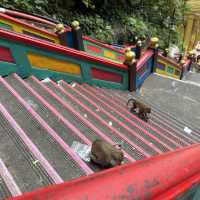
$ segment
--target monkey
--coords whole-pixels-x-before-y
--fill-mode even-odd
[[[147,106],[143,103],[135,99],[132,98],[128,100],[127,105],[128,106],[130,105],[131,106],[130,110],[132,113],[136,113],[136,109],[138,109],[138,117],[147,122],[149,118],[148,115],[149,114],[151,113],[151,108]]]
[[[100,166],[100,167],[105,169],[117,166],[121,164],[124,158],[124,155],[122,150],[120,146],[116,147],[116,145],[112,145],[107,142],[103,140],[97,139],[92,144],[91,152],[90,157],[92,162]]]

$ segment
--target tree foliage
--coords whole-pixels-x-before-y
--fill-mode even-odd
[[[185,4],[185,0],[78,0],[6,0],[0,0],[1,3],[4,7],[20,9],[32,13],[36,13],[49,16],[64,22],[70,24],[72,20],[76,19],[80,21],[83,28],[84,33],[91,36],[109,43],[115,42],[128,43],[134,42],[134,37],[153,36],[158,36],[161,40],[162,47],[168,45],[170,42],[175,43],[180,42],[177,33],[177,27],[184,23],[184,13],[186,8]]]

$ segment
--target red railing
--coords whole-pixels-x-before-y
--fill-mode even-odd
[[[83,199],[92,200],[134,199],[153,199],[155,200],[174,199],[187,191],[195,184],[200,183],[200,159],[199,155],[200,149],[200,143],[183,149],[157,156],[130,164],[125,165],[107,170],[85,177],[61,184],[48,187],[34,192],[28,193],[20,197],[14,198],[12,200],[46,200],[44,199],[53,200],[64,200],[62,199],[79,200]]]

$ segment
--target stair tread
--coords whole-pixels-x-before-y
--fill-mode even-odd
[[[188,136],[183,130],[185,126],[192,127],[184,121],[178,120],[149,101],[152,108],[152,116],[148,123],[144,122],[129,112],[126,106],[126,102],[131,96],[142,99],[146,102],[146,99],[134,93],[127,92],[90,86],[86,84],[73,86],[69,83],[63,82],[56,83],[51,81],[47,83],[41,82],[33,76],[23,80],[16,75],[12,75],[3,79],[20,97],[14,95],[4,83],[0,85],[0,102],[39,150],[63,180],[70,180],[87,174],[86,170],[76,158],[69,153],[71,145],[75,141],[85,144],[91,145],[94,140],[102,138],[113,144],[117,143],[121,143],[126,154],[125,163],[132,161],[139,160],[196,143],[200,141],[200,137],[198,128],[193,128],[194,132]],[[0,146],[0,157],[5,162],[19,187],[22,192],[30,191],[55,183],[49,175],[44,167],[39,163],[34,167],[34,162],[36,159],[26,144],[21,139],[0,112],[0,126],[1,142],[6,144]],[[6,197],[11,195],[4,182],[0,182],[0,199],[3,195]],[[84,163],[93,173],[101,170],[99,167],[89,163]],[[61,140],[68,146],[69,150],[65,149]],[[7,145],[11,147],[8,152]],[[56,134],[50,134],[52,130]],[[3,135],[6,131],[7,135]],[[31,176],[31,179],[26,178]]]

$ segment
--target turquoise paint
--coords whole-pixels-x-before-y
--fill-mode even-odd
[[[39,69],[33,68],[31,72],[31,74],[35,76],[39,79],[41,80],[46,78],[48,77],[52,79],[57,81],[60,80],[66,80],[67,82],[76,81],[80,83],[82,83],[83,82],[82,77],[64,73],[52,71],[41,69]]]
[[[24,78],[29,76],[31,72],[31,66],[27,58],[27,55],[26,48],[23,48],[19,45],[12,45],[12,50],[13,56],[15,60],[17,65],[18,65],[18,69],[17,73],[22,77]],[[27,67],[24,67],[25,66]]]
[[[0,76],[6,76],[13,73],[17,72],[17,68],[16,64],[5,62],[0,61]]]
[[[176,198],[175,200],[199,200],[200,198],[200,185],[198,184],[199,185],[195,185],[190,189],[183,194]]]
[[[90,84],[92,82],[91,71],[91,65],[89,65],[86,63],[85,63],[81,65],[81,72],[83,76],[84,81],[83,79],[83,81],[86,83]]]
[[[199,185],[195,191],[195,193],[193,199],[194,200],[199,200],[200,198],[200,187]]]
[[[9,25],[2,22],[0,22],[0,27],[8,30],[13,30],[12,26]]]
[[[85,82],[92,85],[93,84],[105,87],[118,89],[122,89],[127,90],[128,88],[128,72],[120,69],[113,68],[97,62],[82,59],[78,59],[71,56],[68,56],[64,54],[55,52],[29,45],[24,44],[24,43],[5,40],[0,38],[0,45],[10,48],[13,54],[14,59],[16,60],[16,64],[10,64],[6,63],[1,65],[1,74],[5,76],[11,73],[16,73],[23,77],[27,77],[31,75],[35,75],[39,79],[43,79],[49,77],[55,80],[60,80],[62,79],[68,82],[74,81],[81,82],[79,83]],[[77,64],[79,64],[81,68],[81,75],[83,76],[70,74],[68,73],[64,73],[53,71],[46,69],[41,69],[32,67],[29,62],[27,56],[28,52],[36,53],[36,54],[50,57]],[[123,83],[121,84],[109,81],[107,81],[92,79],[91,74],[91,68],[94,67],[106,71],[118,74],[123,77]]]
[[[114,82],[105,81],[103,80],[93,79],[92,83],[90,84],[93,85],[93,84],[98,86],[107,88],[112,89],[116,89],[127,90],[128,88],[129,87],[126,88],[122,86],[124,85],[114,83]]]

